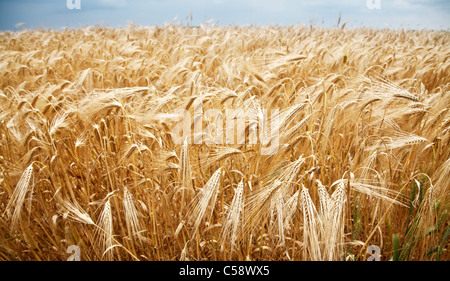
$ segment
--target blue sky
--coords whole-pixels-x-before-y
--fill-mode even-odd
[[[193,19],[192,24],[196,25],[207,22],[222,25],[287,25],[304,24],[308,25],[312,21],[317,25],[326,26],[335,25],[341,12],[343,17],[341,23],[348,19],[348,27],[362,26],[421,29],[441,29],[450,30],[450,0],[368,0],[373,3],[379,1],[381,9],[370,9],[366,0],[312,0],[308,1],[298,0],[192,0],[188,1],[172,0],[80,0],[81,9],[68,9],[66,0],[0,0],[0,30],[16,30],[16,24],[23,23],[25,28],[38,28],[42,27],[56,29],[67,27],[78,27],[97,24],[115,27],[126,26],[131,22],[141,26],[156,25],[163,26],[166,22],[187,23],[186,17],[192,12]]]

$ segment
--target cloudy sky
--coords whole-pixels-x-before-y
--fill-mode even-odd
[[[67,27],[77,27],[97,24],[115,27],[126,26],[131,22],[141,26],[156,25],[161,26],[168,22],[187,23],[186,17],[191,13],[193,17],[192,24],[196,25],[207,22],[222,25],[284,25],[307,24],[313,23],[322,26],[336,25],[340,13],[342,13],[342,22],[348,20],[347,26],[351,27],[362,26],[371,26],[376,28],[439,29],[450,30],[450,0],[308,0],[191,0],[187,1],[179,0],[80,0],[80,9],[69,9],[66,0],[0,0],[0,30],[17,30],[17,23],[24,23],[23,28],[38,28],[42,27],[56,29]],[[71,4],[77,0],[69,0]]]

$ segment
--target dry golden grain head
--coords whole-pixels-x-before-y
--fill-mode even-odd
[[[17,184],[12,195],[5,209],[4,214],[11,218],[11,230],[14,230],[18,226],[23,206],[28,192],[33,189],[34,182],[32,182],[33,170],[33,164],[30,164],[24,171]]]
[[[320,231],[321,223],[320,218],[317,213],[314,203],[311,198],[309,192],[307,188],[303,187],[300,194],[300,205],[302,210],[303,220],[303,234],[304,252],[305,258],[308,258],[312,260],[322,260],[322,253],[320,245]]]
[[[241,234],[243,225],[244,197],[243,199],[244,188],[244,184],[241,179],[236,189],[224,223],[221,231],[222,247],[221,245],[222,250],[225,245],[229,245],[230,248],[227,250],[231,252],[236,249],[237,245],[236,246],[237,239]]]
[[[183,187],[186,187],[189,191],[189,193],[192,187],[191,178],[192,176],[191,171],[191,167],[189,151],[187,138],[183,141],[183,145],[181,149],[180,164],[180,168],[181,180]]]
[[[189,220],[193,221],[194,224],[192,233],[195,234],[199,227],[201,222],[205,217],[208,208],[210,209],[209,214],[209,218],[214,210],[220,184],[220,180],[222,169],[218,168],[214,173],[193,200],[190,204]]]
[[[143,229],[140,222],[139,218],[140,214],[137,209],[135,200],[133,196],[125,186],[124,188],[123,198],[123,202],[125,213],[125,217],[127,229],[130,237],[136,236],[138,240],[142,242],[144,240],[142,234]]]
[[[106,260],[113,260],[113,249],[114,245],[113,234],[114,236],[113,229],[113,219],[111,209],[110,200],[109,198],[106,202],[98,220],[98,229],[96,229],[97,233],[96,235],[98,240],[97,244],[101,245],[102,249],[102,259],[104,255]]]
[[[87,212],[82,209],[77,202],[73,202],[73,203],[67,200],[65,200],[61,202],[61,204],[68,217],[75,221],[82,223],[93,225],[95,224]]]

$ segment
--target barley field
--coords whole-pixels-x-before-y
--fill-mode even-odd
[[[40,29],[0,33],[0,260],[68,260],[77,248],[80,260],[245,261],[332,260],[359,261],[372,260],[449,260],[450,154],[450,34],[444,31],[298,26],[230,26],[202,25],[195,27],[167,24],[163,26],[114,28],[95,26],[60,31]]]

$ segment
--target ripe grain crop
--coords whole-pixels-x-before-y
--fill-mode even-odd
[[[193,27],[168,24],[161,27],[130,27],[124,28],[90,27],[63,30],[27,30],[0,33],[0,260],[67,260],[66,249],[72,245],[80,247],[81,260],[368,260],[373,245],[380,248],[381,260],[449,260],[450,128],[450,34],[444,31],[286,26],[247,27],[204,25]],[[271,133],[260,124],[266,117],[269,122]],[[234,122],[243,111],[246,118]]]

